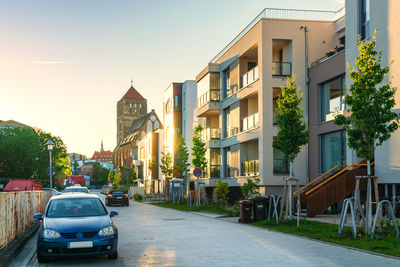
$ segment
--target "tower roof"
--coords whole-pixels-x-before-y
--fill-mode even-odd
[[[145,99],[131,84],[131,86],[125,94],[120,100],[120,101],[126,99],[130,99],[145,100]]]

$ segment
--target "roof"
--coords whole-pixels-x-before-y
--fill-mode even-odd
[[[117,145],[115,149],[119,148],[121,144],[122,144],[126,137],[139,130],[147,121],[150,116],[153,112],[153,111],[150,112],[137,118],[133,120],[131,126],[128,131],[126,135],[120,141]]]
[[[130,99],[145,100],[145,99],[132,85],[125,94],[119,101],[126,99]]]
[[[0,127],[30,127],[22,123],[12,120],[4,121],[0,120]]]
[[[55,199],[59,199],[76,198],[96,198],[101,199],[95,194],[80,193],[68,194],[64,194],[65,193],[55,196],[52,197],[51,200]]]

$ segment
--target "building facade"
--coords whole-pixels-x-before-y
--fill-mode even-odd
[[[377,30],[376,40],[377,48],[382,50],[382,65],[387,66],[393,61],[390,71],[389,77],[392,77],[391,82],[393,87],[400,88],[400,46],[399,42],[400,30],[397,25],[400,25],[400,6],[398,1],[394,0],[382,0],[378,1],[374,0],[346,0],[346,61],[354,66],[354,61],[359,53],[357,45],[358,43],[357,35],[360,35],[361,40],[371,37],[375,29]],[[375,174],[378,178],[378,184],[380,184],[381,195],[388,197],[400,194],[400,182],[398,178],[400,175],[400,159],[399,155],[400,147],[400,130],[397,130],[388,141],[376,149],[375,154]],[[347,149],[347,160],[348,164],[357,163],[358,160],[355,155],[354,151]],[[400,113],[400,91],[397,90],[395,96],[396,104],[393,111]],[[346,86],[348,87],[352,82],[349,76],[346,76]]]
[[[98,162],[112,162],[112,151],[106,150],[108,151],[104,150],[103,143],[103,141],[102,140],[100,151],[95,151],[91,158],[91,160],[94,160]]]
[[[131,86],[121,99],[117,103],[117,145],[121,140],[121,139],[125,137],[129,130],[132,124],[133,120],[147,114],[147,100],[135,89],[131,82]]]
[[[246,182],[248,177],[259,176],[266,194],[281,193],[283,178],[288,176],[289,170],[288,162],[283,153],[273,148],[272,144],[278,130],[276,124],[274,113],[277,98],[281,95],[281,87],[285,86],[287,77],[296,74],[296,82],[305,98],[302,104],[307,119],[308,115],[308,69],[312,63],[325,56],[327,50],[335,47],[335,23],[342,15],[335,12],[265,9],[196,76],[198,98],[195,113],[204,129],[204,138],[206,142],[208,159],[207,182],[210,187],[215,186],[216,178],[222,177],[232,186],[239,186]],[[301,184],[305,184],[309,177],[308,170],[308,148],[304,146],[294,162],[294,176],[299,178]]]

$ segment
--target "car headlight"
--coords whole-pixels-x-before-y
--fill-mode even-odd
[[[98,236],[109,236],[114,235],[114,228],[111,226],[107,226],[109,227],[106,227],[100,230],[98,234],[100,235]]]
[[[43,237],[49,239],[55,239],[60,238],[60,234],[57,231],[49,229],[45,229],[43,233]]]

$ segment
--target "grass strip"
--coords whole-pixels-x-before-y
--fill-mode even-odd
[[[298,228],[296,224],[296,220],[293,220],[279,224],[266,220],[261,221],[250,224],[252,225],[276,231],[307,237],[313,239],[324,241],[341,245],[361,249],[397,257],[400,257],[400,239],[396,238],[394,227],[388,224],[382,227],[382,231],[376,233],[375,237],[372,241],[370,235],[364,235],[361,228],[357,229],[358,234],[357,239],[353,239],[352,228],[350,227],[345,227],[341,235],[338,234],[338,226],[339,225],[307,220],[302,220]]]

